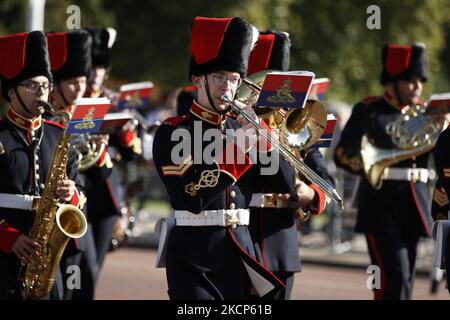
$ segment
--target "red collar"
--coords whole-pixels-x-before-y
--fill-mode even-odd
[[[15,112],[12,108],[10,108],[7,113],[7,117],[12,123],[18,127],[27,131],[28,132],[29,131],[36,130],[40,128],[42,123],[42,117],[40,116],[30,119],[24,117]]]
[[[204,121],[214,125],[219,125],[225,121],[226,117],[226,115],[221,115],[213,111],[201,106],[198,102],[194,100],[191,107],[190,112],[197,117]]]

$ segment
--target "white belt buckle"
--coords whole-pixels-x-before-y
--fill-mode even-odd
[[[277,206],[277,200],[275,195],[273,194],[264,194],[264,199],[263,204],[264,202],[264,207],[269,208],[276,208]]]

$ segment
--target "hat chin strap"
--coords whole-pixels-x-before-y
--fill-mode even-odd
[[[212,99],[208,82],[207,75],[205,75],[205,88],[208,100],[213,109],[219,114],[225,114],[227,112],[228,108],[222,112],[218,111]]]
[[[23,101],[20,95],[17,90],[17,87],[15,86],[14,85],[13,89],[21,105],[25,110],[27,113],[34,117],[35,117],[35,116],[26,105]]]
[[[56,86],[58,93],[62,99],[66,107],[68,107],[70,105],[68,101],[61,90],[60,89],[59,85]]]
[[[395,80],[393,84],[394,93],[398,102],[399,102],[399,104],[403,106],[407,104],[402,100],[402,99],[399,93],[399,89],[398,88],[397,83]]]

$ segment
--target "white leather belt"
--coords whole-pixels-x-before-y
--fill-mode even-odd
[[[251,201],[249,205],[249,207],[265,208],[288,208],[289,206],[289,201],[278,199],[276,198],[277,194],[271,193],[254,193],[252,196]]]
[[[195,214],[185,210],[174,210],[174,214],[176,221],[176,226],[231,226],[235,227],[237,225],[248,225],[250,213],[249,209],[222,209],[220,210],[202,210],[199,214]]]
[[[394,180],[409,181],[418,182],[418,181],[426,183],[429,178],[429,170],[424,168],[394,168],[396,167],[391,168],[387,167],[384,171],[383,176],[383,180]]]
[[[15,194],[0,193],[0,208],[17,209],[31,211],[36,209],[38,200],[41,198],[29,195]]]

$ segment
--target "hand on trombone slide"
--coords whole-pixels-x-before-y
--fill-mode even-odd
[[[267,144],[267,140],[260,134],[259,130],[263,130],[257,128],[248,119],[241,114],[239,114],[237,118],[237,122],[242,126],[236,131],[237,143],[245,140],[245,149],[247,153],[257,142],[261,145],[263,144]],[[255,123],[261,124],[263,120],[259,119],[254,110],[252,106],[243,104],[242,102],[235,100],[234,103],[240,107],[242,111],[246,113]],[[272,135],[270,139],[274,139],[278,140],[279,136],[279,130],[275,128],[270,129],[269,127],[265,126],[264,130],[265,128]]]

